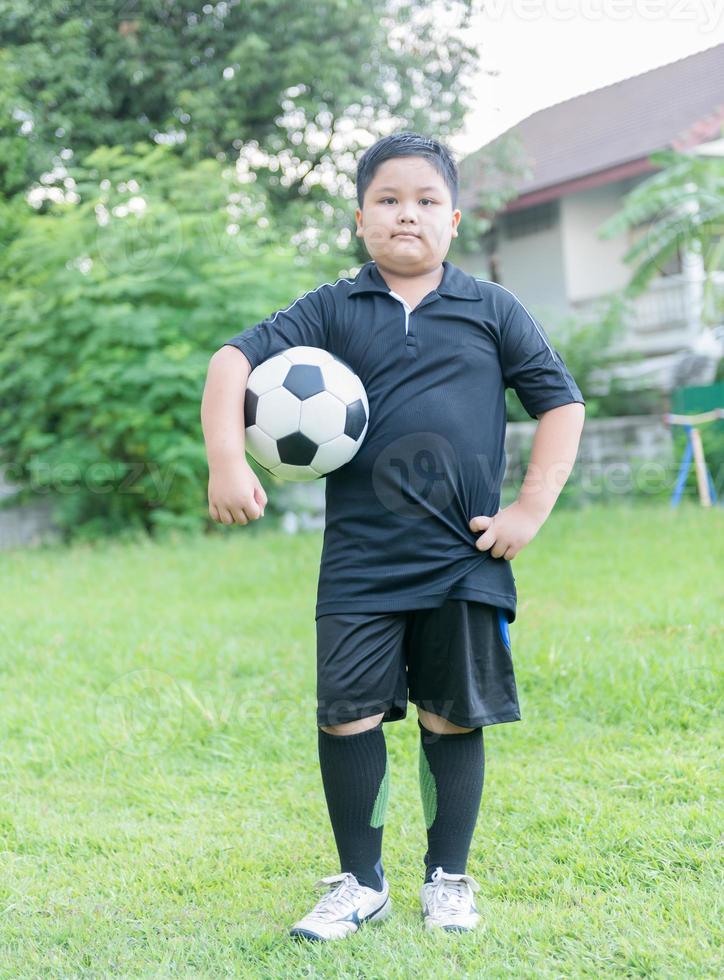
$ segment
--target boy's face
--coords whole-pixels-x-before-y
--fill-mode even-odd
[[[365,194],[362,209],[356,209],[357,236],[362,238],[371,257],[384,270],[404,276],[422,275],[436,269],[447,255],[452,237],[457,237],[457,229],[461,216],[460,210],[453,211],[450,193],[444,179],[428,161],[418,155],[389,159],[379,166]],[[413,237],[399,234],[408,231]]]

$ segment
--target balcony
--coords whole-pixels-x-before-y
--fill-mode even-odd
[[[703,329],[701,319],[701,285],[679,273],[654,280],[647,291],[631,301],[624,330],[608,348],[606,354],[607,364],[592,373],[592,394],[606,394],[614,377],[623,388],[637,389],[652,388],[667,392],[679,384],[711,383],[721,351],[717,351],[717,342],[721,344],[724,327],[717,323],[712,334]],[[724,273],[718,271],[714,276],[718,295],[724,298]],[[595,306],[596,300],[575,304],[576,312],[584,315]]]

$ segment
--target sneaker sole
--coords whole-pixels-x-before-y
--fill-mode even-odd
[[[349,931],[342,936],[334,937],[325,937],[315,933],[310,930],[301,929],[291,929],[289,934],[291,937],[324,942],[347,938],[357,932],[365,924],[379,922],[387,918],[391,911],[391,900],[388,894],[388,897],[381,907],[369,915],[360,920],[358,929]]]
[[[429,931],[463,932],[470,932],[474,931],[480,927],[480,921],[472,926],[448,925],[440,925],[431,921],[423,916],[425,928]]]

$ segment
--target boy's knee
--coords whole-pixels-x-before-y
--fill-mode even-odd
[[[319,726],[322,730],[328,734],[337,735],[347,735],[356,734],[368,730],[377,726],[384,716],[384,712],[365,718],[359,719],[351,722],[338,725],[328,726]]]
[[[452,723],[440,716],[418,707],[417,710],[420,721],[427,730],[436,734],[446,734],[465,733],[473,731],[473,729],[458,726]]]

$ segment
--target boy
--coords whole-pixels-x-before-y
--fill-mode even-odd
[[[266,320],[228,340],[212,357],[201,411],[210,469],[209,512],[217,522],[246,524],[263,516],[267,495],[244,457],[243,400],[249,371],[277,352],[298,344],[324,348],[344,360],[361,378],[369,398],[370,418],[366,438],[352,461],[326,477],[326,511],[316,610],[318,754],[324,791],[340,860],[340,872],[316,883],[329,888],[313,909],[293,926],[289,934],[317,941],[343,938],[390,913],[390,896],[380,854],[389,783],[383,723],[405,718],[409,699],[418,706],[419,774],[428,845],[420,897],[425,927],[465,932],[480,924],[473,897],[479,886],[465,868],[482,794],[484,770],[483,726],[520,719],[508,628],[516,614],[516,592],[510,562],[541,528],[573,466],[584,419],[584,398],[540,326],[511,292],[499,285],[470,276],[444,259],[459,224],[457,169],[448,149],[437,141],[407,131],[381,139],[363,154],[357,166],[357,232],[371,257],[355,278],[319,286]],[[499,511],[504,464],[505,388],[512,386],[538,424],[529,467],[517,501]]]

